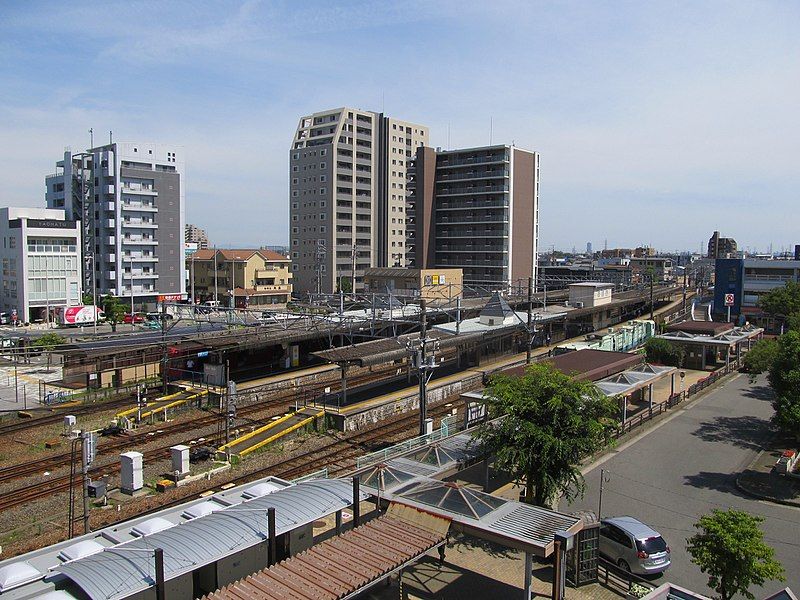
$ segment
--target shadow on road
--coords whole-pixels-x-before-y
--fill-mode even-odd
[[[698,429],[693,433],[704,441],[714,443],[727,443],[745,449],[758,450],[762,448],[768,429],[768,421],[754,416],[729,417],[722,416],[710,421],[702,423]]]
[[[751,398],[770,401],[774,398],[774,394],[771,388],[767,385],[754,385],[747,389],[742,391],[743,396]]]
[[[695,488],[713,490],[722,492],[743,498],[747,497],[737,489],[735,482],[737,474],[712,472],[707,472],[703,471],[693,475],[688,475],[684,476],[685,484]]]

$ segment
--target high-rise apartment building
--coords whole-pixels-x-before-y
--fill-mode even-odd
[[[404,266],[406,261],[406,234],[405,213],[409,164],[418,148],[428,143],[428,128],[377,113],[344,107],[312,114],[300,119],[290,151],[290,246],[295,292],[332,292],[339,288],[350,289],[355,264],[356,289],[362,289],[365,268],[379,266]]]
[[[732,238],[721,237],[719,231],[714,231],[708,243],[708,251],[707,256],[709,259],[726,258],[735,258],[737,251],[737,242]]]
[[[184,255],[184,231],[185,197],[183,148],[162,144],[122,142],[103,145],[78,153],[66,150],[63,159],[57,163],[57,173],[45,177],[47,207],[65,210],[67,219],[81,221],[83,243],[82,254],[84,262],[84,289],[91,289],[94,284],[99,293],[135,298],[142,306],[153,306],[160,296],[172,300],[186,297]]]
[[[209,246],[209,240],[206,232],[204,229],[200,228],[193,224],[186,224],[185,229],[185,242],[197,244],[197,249],[207,249]]]
[[[415,268],[452,267],[463,268],[463,283],[497,286],[525,283],[528,277],[536,277],[538,234],[539,154],[512,146],[498,145],[468,149],[443,151],[427,147],[418,149],[413,163],[410,167],[411,187],[407,212],[407,264]]]

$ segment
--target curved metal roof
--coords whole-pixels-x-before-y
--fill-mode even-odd
[[[314,480],[301,483],[186,522],[130,542],[106,549],[102,552],[62,565],[54,570],[72,580],[93,600],[123,598],[154,585],[155,579],[153,550],[158,547],[164,550],[165,579],[168,580],[199,567],[262,542],[268,537],[267,508],[276,508],[276,530],[279,535],[314,521],[326,515],[349,506],[352,502],[352,483],[348,480]]]

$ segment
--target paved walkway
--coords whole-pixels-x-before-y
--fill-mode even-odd
[[[790,444],[781,441],[777,438],[772,438],[767,444],[766,448],[759,453],[750,465],[739,474],[736,479],[736,485],[740,491],[759,499],[791,506],[800,507],[800,477],[792,478],[777,472],[774,468],[775,464],[784,450],[792,448]]]
[[[414,565],[405,570],[400,582],[394,577],[389,585],[380,584],[362,597],[373,600],[407,599],[412,600],[438,600],[523,599],[524,565],[524,555],[518,551],[465,536],[450,537],[444,564],[440,564],[436,553],[427,555]],[[621,596],[597,584],[576,588],[567,587],[566,600],[618,600]],[[552,566],[534,563],[533,598],[549,598],[551,594]]]

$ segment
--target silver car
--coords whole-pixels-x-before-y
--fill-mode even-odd
[[[656,531],[633,517],[627,516],[621,516],[601,520],[600,537],[600,553],[623,569],[635,573],[644,575],[661,573],[670,566],[670,549],[663,537]]]

